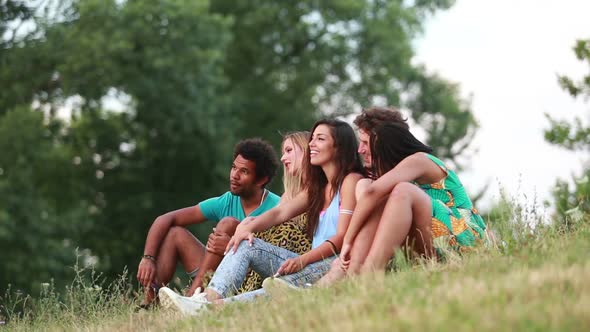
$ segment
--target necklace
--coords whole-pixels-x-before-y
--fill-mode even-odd
[[[259,203],[258,207],[260,207],[262,204],[264,200],[267,193],[267,190],[265,189],[264,188],[263,192],[260,203]]]
[[[247,217],[253,212],[259,208],[262,204],[267,194],[267,189],[264,189],[263,192],[260,203],[259,202],[258,206],[254,209],[247,215],[245,216]]]

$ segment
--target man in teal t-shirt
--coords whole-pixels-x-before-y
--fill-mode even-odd
[[[146,290],[146,298],[142,306],[147,306],[152,302],[156,294],[155,289],[167,284],[172,278],[179,260],[184,268],[194,279],[185,295],[191,296],[196,289],[202,286],[202,279],[206,272],[215,270],[223,258],[223,253],[239,222],[248,216],[257,216],[279,204],[280,197],[265,188],[275,175],[278,164],[277,157],[271,145],[261,139],[248,139],[239,142],[235,148],[230,174],[230,190],[221,196],[207,199],[194,206],[169,212],[156,218],[149,230],[142,258],[139,265],[137,278]],[[205,246],[188,231],[184,226],[201,223],[207,220],[218,222]]]
[[[265,189],[261,198],[258,207],[247,215],[244,210],[241,197],[229,191],[221,196],[213,198],[210,198],[198,204],[202,213],[207,220],[218,221],[229,216],[236,218],[238,220],[242,220],[248,216],[257,216],[272,208],[278,204],[280,197],[273,193]]]

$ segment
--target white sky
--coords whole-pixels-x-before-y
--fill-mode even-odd
[[[440,12],[428,21],[424,35],[417,43],[417,61],[425,64],[428,69],[451,81],[459,83],[464,96],[472,95],[472,108],[481,126],[473,144],[479,152],[471,158],[470,169],[460,175],[462,182],[474,193],[490,180],[491,186],[479,207],[484,210],[500,197],[499,188],[504,187],[512,198],[531,206],[537,201],[537,207],[550,198],[550,190],[557,178],[570,179],[572,174],[580,172],[582,163],[587,161],[587,154],[570,152],[545,143],[542,130],[549,127],[544,112],[556,118],[572,119],[577,114],[587,121],[590,102],[576,101],[558,86],[556,74],[565,74],[579,80],[589,69],[576,59],[572,49],[576,39],[590,38],[590,1],[586,0],[458,0],[450,10]]]

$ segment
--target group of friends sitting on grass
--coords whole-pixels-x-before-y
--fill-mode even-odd
[[[209,305],[235,301],[247,301],[275,293],[277,289],[327,286],[353,275],[385,270],[392,257],[401,249],[425,258],[440,258],[448,250],[463,251],[484,241],[486,232],[485,223],[474,207],[457,175],[432,153],[432,149],[415,138],[402,114],[394,108],[374,107],[362,111],[353,122],[358,128],[358,142],[352,126],[340,120],[328,119],[317,121],[309,132],[294,132],[284,136],[280,161],[283,165],[284,194],[280,197],[265,188],[276,174],[278,166],[277,157],[271,145],[260,139],[244,139],[236,145],[230,172],[230,190],[223,195],[205,200],[196,205],[170,212],[156,218],[149,230],[137,277],[146,294],[141,307],[148,307],[158,302],[164,307],[174,309],[186,314],[196,314]],[[167,287],[179,261],[193,280],[182,296]],[[217,222],[205,245],[185,229],[188,225],[201,223],[208,220]]]

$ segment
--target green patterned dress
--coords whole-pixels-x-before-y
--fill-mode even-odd
[[[454,249],[461,251],[485,239],[485,234],[486,226],[482,218],[474,207],[463,186],[454,171],[448,169],[442,161],[427,153],[428,158],[438,165],[448,175],[438,182],[430,184],[417,184],[431,197],[432,207],[432,231],[434,246],[438,254],[443,254],[445,250]]]

